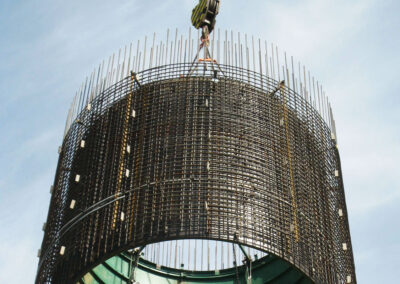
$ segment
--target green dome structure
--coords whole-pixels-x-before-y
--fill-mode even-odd
[[[240,283],[247,283],[247,275],[245,267],[233,268],[215,271],[208,271],[200,272],[177,269],[173,269],[166,267],[158,267],[153,263],[140,259],[135,270],[135,278],[138,283],[161,284],[174,284],[185,283],[190,284],[213,283],[223,284]],[[261,259],[254,261],[252,265],[252,284],[285,283],[311,284],[313,282],[300,271],[290,264],[275,256],[269,255]],[[121,284],[130,283],[131,264],[134,260],[133,256],[128,253],[122,253],[97,266],[84,276],[79,283],[92,284],[100,284],[104,283],[117,284]]]

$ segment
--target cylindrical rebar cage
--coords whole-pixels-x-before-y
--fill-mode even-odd
[[[206,62],[195,66],[185,63],[167,65],[146,70],[127,77],[108,88],[87,103],[69,128],[62,145],[42,248],[36,283],[68,283],[79,280],[87,271],[109,258],[128,249],[168,240],[189,239],[206,239],[238,243],[270,253],[292,264],[315,283],[355,283],[353,260],[338,152],[329,127],[311,104],[284,84],[258,73],[226,65],[212,66]]]

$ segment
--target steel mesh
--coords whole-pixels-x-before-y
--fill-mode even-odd
[[[314,107],[288,87],[279,88],[279,82],[251,71],[224,65],[219,69],[212,69],[203,63],[189,76],[191,65],[182,63],[154,68],[141,72],[139,84],[131,77],[127,77],[101,93],[80,113],[64,138],[56,174],[37,278],[37,283],[62,283],[75,281],[91,268],[117,253],[130,248],[156,242],[178,239],[209,239],[238,242],[276,255],[292,263],[317,283],[344,283],[349,275],[355,280],[354,268],[338,151],[331,137],[331,131]],[[62,246],[66,248],[63,256],[59,253]],[[71,210],[71,200],[77,201]]]

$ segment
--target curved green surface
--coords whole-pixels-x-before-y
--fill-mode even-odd
[[[140,259],[138,266],[135,270],[135,280],[141,284],[187,284],[213,283],[224,284],[244,284],[249,283],[246,278],[246,270],[244,266],[239,266],[237,272],[235,268],[226,269],[218,271],[192,271],[180,270],[164,267],[158,267],[153,263]],[[261,259],[257,260],[252,263],[252,284],[265,284],[269,283],[282,284],[289,284],[294,283],[305,284],[309,284],[313,283],[307,276],[287,262],[273,255],[269,255]],[[124,253],[111,258],[96,267],[82,278],[80,283],[89,284],[100,284],[104,283],[111,284],[121,284],[130,283],[129,280],[131,261],[130,255]]]

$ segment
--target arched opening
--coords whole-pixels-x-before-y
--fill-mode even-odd
[[[110,258],[88,272],[79,282],[86,284],[109,283],[113,284],[132,283],[142,284],[215,283],[251,283],[255,284],[268,283],[313,283],[306,275],[284,260],[274,255],[252,248],[235,243],[211,240],[189,239],[159,242],[128,250]]]

